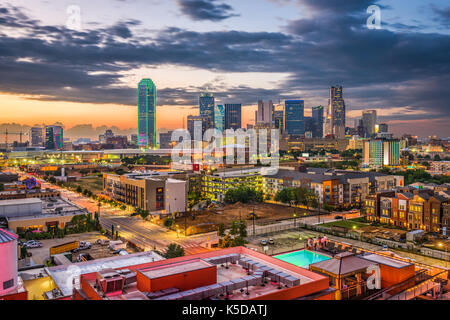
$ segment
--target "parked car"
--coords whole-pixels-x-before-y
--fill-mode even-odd
[[[119,253],[119,255],[124,256],[125,255],[129,255],[129,253],[125,250],[121,250]]]
[[[90,242],[80,241],[79,243],[79,247],[73,250],[74,253],[84,250],[90,249],[91,248],[91,244]]]
[[[334,216],[335,220],[343,220],[343,217],[341,216],[335,216],[335,218]]]
[[[23,245],[24,247],[29,248],[38,248],[42,247],[42,243],[38,241],[32,240],[30,240],[26,242]]]
[[[125,249],[119,249],[114,251],[113,250],[113,254],[116,254],[114,255],[119,254],[124,255],[120,253],[123,251],[127,252],[126,251]]]
[[[98,244],[104,246],[108,245],[109,244],[109,240],[105,239],[97,239],[96,244]]]
[[[261,242],[261,245],[265,246],[269,244],[268,243],[267,240],[261,240],[260,244]]]
[[[268,242],[270,245],[274,245],[275,244],[274,239],[270,238]]]

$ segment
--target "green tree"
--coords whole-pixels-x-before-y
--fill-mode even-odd
[[[180,245],[176,244],[172,243],[174,244],[169,244],[169,245],[164,256],[167,260],[168,259],[179,257],[183,257],[185,254],[185,250]]]
[[[142,219],[146,220],[147,219],[149,215],[149,211],[147,210],[140,210],[139,214],[142,218]]]
[[[82,193],[83,191],[82,187],[81,186],[77,186],[76,191],[78,193]]]
[[[173,226],[174,222],[175,221],[171,218],[166,218],[163,223],[164,226],[168,228],[171,228]]]
[[[224,223],[220,223],[218,227],[218,229],[217,234],[219,238],[223,238],[225,235],[225,227]]]

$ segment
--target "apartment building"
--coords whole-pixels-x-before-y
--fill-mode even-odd
[[[147,171],[122,175],[108,174],[103,174],[103,193],[110,198],[130,206],[154,213],[164,213],[169,214],[175,212],[186,212],[188,185],[188,175],[181,171]]]
[[[414,188],[406,189],[408,188],[387,192],[381,192],[368,196],[364,202],[364,211],[366,216],[369,221],[376,221],[407,229],[421,229],[430,232],[443,233],[448,227],[448,205],[450,198],[428,189],[419,190]]]
[[[369,195],[382,190],[388,190],[397,187],[403,186],[403,177],[386,175],[374,172],[363,172],[316,168],[303,168],[281,167],[276,175],[263,177],[263,191],[266,196],[274,197],[276,193],[286,188],[294,187],[292,188],[302,187],[314,190],[320,202],[337,207],[348,207],[356,205],[362,201]]]

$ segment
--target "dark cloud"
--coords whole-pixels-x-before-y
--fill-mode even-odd
[[[206,20],[213,21],[221,21],[229,18],[235,16],[239,15],[232,13],[233,9],[231,6],[225,3],[220,3],[216,0],[179,0],[177,1],[182,13],[188,16],[192,19],[198,21]]]
[[[435,15],[435,20],[436,20],[441,23],[442,23],[443,26],[448,27],[450,26],[450,7],[442,8],[440,8],[433,4],[430,4],[430,6],[432,10]]]
[[[254,105],[258,98],[273,100],[300,97],[326,105],[329,85],[342,84],[350,111],[370,107],[390,109],[408,107],[412,115],[427,115],[430,120],[448,117],[450,73],[450,36],[436,33],[422,33],[412,28],[403,28],[405,32],[396,32],[389,29],[369,30],[365,24],[368,17],[366,7],[375,1],[323,1],[303,0],[298,3],[311,7],[313,13],[307,17],[290,22],[282,32],[252,32],[234,31],[196,32],[175,28],[149,32],[144,35],[130,29],[139,23],[135,21],[118,22],[114,25],[79,32],[56,26],[46,26],[27,17],[17,9],[9,7],[5,13],[0,12],[0,27],[11,27],[22,32],[23,36],[16,37],[0,35],[0,91],[14,93],[36,95],[38,99],[101,103],[113,103],[136,106],[136,89],[122,86],[120,73],[139,67],[169,64],[204,69],[216,72],[273,72],[290,74],[288,81],[279,83],[271,90],[243,86],[225,87],[216,82],[208,85],[220,99]],[[198,93],[204,88],[190,87],[188,81],[186,87],[158,90],[158,105],[197,105]],[[338,3],[343,4],[347,11],[334,12]],[[394,115],[391,120],[401,119],[406,115]]]

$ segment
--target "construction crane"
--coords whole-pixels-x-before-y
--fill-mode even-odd
[[[20,137],[20,143],[22,143],[23,139],[23,135],[28,135],[28,133],[23,133],[22,131],[18,132],[9,132],[7,128],[5,130],[4,136],[5,134],[5,146],[7,149],[8,145],[8,137],[10,134],[15,135],[19,135]]]

